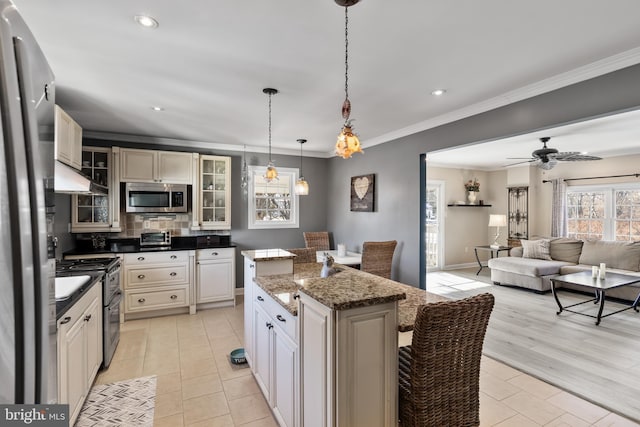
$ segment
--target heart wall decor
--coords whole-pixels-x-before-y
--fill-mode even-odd
[[[374,212],[375,190],[375,185],[374,174],[364,175],[351,177],[351,188],[350,197],[351,201],[350,205],[351,211],[362,212]]]

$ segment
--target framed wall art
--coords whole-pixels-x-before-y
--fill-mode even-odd
[[[350,211],[361,212],[374,212],[375,190],[375,174],[369,174],[367,175],[355,176],[351,178],[350,207]]]

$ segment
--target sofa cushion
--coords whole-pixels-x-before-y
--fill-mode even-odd
[[[640,271],[640,242],[593,241],[585,241],[582,248],[582,252],[579,259],[579,264],[596,265],[602,263],[606,263],[607,268],[615,268],[623,270]]]
[[[509,272],[509,273],[520,274],[533,277],[559,274],[560,268],[572,264],[562,261],[550,261],[537,259],[514,257],[490,258],[488,264],[489,268]]]
[[[584,241],[575,239],[562,237],[564,238],[555,238],[550,241],[549,250],[550,257],[554,260],[569,262],[577,264],[579,261]]]
[[[537,259],[548,260],[552,260],[549,251],[550,242],[548,239],[530,240],[526,240],[522,239],[521,242],[523,249],[523,258]]]

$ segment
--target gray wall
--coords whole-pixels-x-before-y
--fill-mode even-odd
[[[640,108],[640,64],[560,89],[484,113],[431,129],[387,143],[367,148],[366,138],[362,138],[365,154],[356,154],[350,161],[335,157],[329,160],[328,175],[330,196],[327,200],[327,228],[333,232],[336,239],[346,243],[349,248],[357,248],[366,240],[398,239],[399,247],[395,252],[393,278],[407,284],[418,286],[421,273],[419,266],[420,254],[420,205],[419,184],[421,179],[419,157],[422,153],[466,144],[484,142],[632,109]],[[376,173],[376,190],[377,206],[375,213],[354,213],[349,211],[349,177],[367,173]]]

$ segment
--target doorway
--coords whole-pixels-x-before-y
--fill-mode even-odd
[[[427,164],[426,153],[420,156],[421,164],[421,174],[420,197],[421,202],[420,223],[420,232],[422,237],[420,240],[420,265],[421,269],[420,284],[420,289],[426,289],[427,277],[428,272],[442,270],[444,263],[444,246],[445,182],[440,180],[427,180]]]

